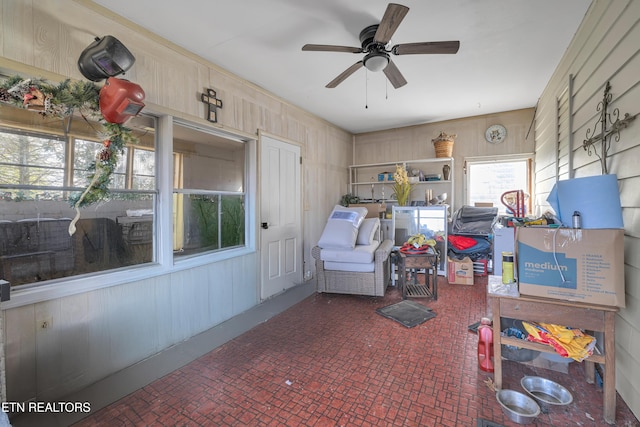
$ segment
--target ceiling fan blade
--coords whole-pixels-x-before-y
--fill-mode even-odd
[[[396,89],[403,86],[407,84],[407,82],[393,61],[389,60],[387,67],[383,71],[386,76],[391,83]]]
[[[454,54],[458,52],[460,45],[460,41],[442,41],[440,42],[425,42],[409,43],[396,45],[390,50],[396,55],[419,54]]]
[[[409,8],[400,4],[389,3],[382,19],[375,34],[374,39],[375,42],[385,45],[388,43],[402,21],[408,12]]]
[[[303,51],[319,51],[336,52],[359,53],[363,52],[362,48],[356,47],[343,46],[331,45],[305,44],[302,48]]]
[[[334,88],[359,69],[363,66],[363,61],[359,61],[354,64],[348,68],[339,75],[336,78],[326,85],[326,88]]]

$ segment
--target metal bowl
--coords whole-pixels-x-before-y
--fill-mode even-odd
[[[519,424],[527,424],[533,422],[540,413],[540,408],[537,402],[530,397],[522,393],[512,390],[499,390],[496,395],[498,402],[502,407],[503,411],[509,418],[511,420]]]
[[[523,348],[516,347],[509,345],[502,345],[501,350],[502,357],[508,360],[520,362],[528,362],[533,360],[540,355],[539,351]]]
[[[527,393],[539,401],[551,405],[566,405],[571,403],[573,399],[571,393],[566,388],[559,384],[546,378],[533,376],[526,376],[521,379],[521,384]]]

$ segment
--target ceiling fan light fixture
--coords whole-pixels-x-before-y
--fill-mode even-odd
[[[376,72],[381,71],[385,69],[389,63],[389,55],[385,53],[375,52],[376,53],[371,53],[365,56],[364,61],[364,65],[369,71]]]

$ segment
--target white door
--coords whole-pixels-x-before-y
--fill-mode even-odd
[[[261,140],[261,198],[260,207],[261,287],[261,299],[266,299],[291,287],[302,282],[302,237],[301,214],[301,184],[300,147],[262,135]]]

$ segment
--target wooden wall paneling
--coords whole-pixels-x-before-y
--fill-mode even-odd
[[[86,80],[79,70],[77,64],[77,60],[84,49],[93,42],[95,37],[102,37],[110,34],[122,41],[130,49],[130,39],[126,36],[128,32],[127,28],[117,23],[104,21],[97,13],[78,6],[74,3],[55,1],[57,2],[38,2],[33,12],[34,30],[32,34],[23,33],[23,40],[32,40],[34,51],[34,61],[28,64],[42,69],[52,71],[63,76],[78,80]],[[129,79],[133,80],[129,74]]]
[[[163,275],[154,279],[153,294],[148,296],[153,302],[154,308],[153,315],[156,326],[157,344],[157,351],[167,348],[180,341],[175,336],[172,326],[173,324],[173,318],[171,294],[172,281],[171,280],[172,275]]]
[[[162,90],[158,90],[159,96],[158,103],[163,106],[169,108],[194,116],[202,118],[206,118],[205,110],[206,108],[200,99],[200,95],[208,88],[216,86],[207,84],[207,78],[208,74],[205,67],[201,64],[186,58],[181,58],[175,61],[167,61],[167,55],[158,58],[157,80],[153,83],[157,86],[162,86]]]
[[[539,142],[536,146],[536,159],[534,168],[536,175],[551,165],[555,168],[556,157],[557,153],[557,145],[554,127],[550,125],[543,129],[536,129],[536,136],[539,140]]]
[[[569,86],[562,93],[557,100],[558,106],[557,118],[558,122],[557,141],[557,164],[556,171],[558,180],[570,178],[570,166],[572,154],[570,144],[570,120],[571,120],[569,108]]]
[[[579,53],[576,59],[576,63],[581,65],[573,74],[577,77],[576,86],[576,94],[585,81],[592,80],[597,82],[606,81],[611,75],[613,64],[620,64],[616,61],[615,52],[617,45],[621,42],[620,35],[627,30],[620,26],[620,17],[627,5],[627,1],[615,1],[608,4],[606,11],[601,17],[592,32],[587,43],[589,48]]]
[[[2,56],[21,63],[34,64],[34,46],[29,42],[34,34],[34,27],[32,18],[33,12],[33,0],[0,0],[0,9],[2,9],[2,28],[0,37],[2,52]],[[29,37],[22,37],[25,33]]]
[[[62,357],[61,338],[63,331],[68,325],[64,325],[61,314],[61,299],[40,303],[35,305],[35,319],[36,341],[37,352],[36,357],[36,374],[38,398],[49,399],[53,392],[52,384],[56,383],[60,374],[60,369],[62,365]],[[48,328],[43,327],[45,322],[50,323]],[[78,347],[82,347],[82,343],[78,343]]]
[[[542,182],[549,180],[555,182],[556,180],[556,174],[555,163],[547,163],[546,167],[536,170],[536,182]]]
[[[557,151],[556,145],[554,139],[551,135],[546,134],[540,137],[545,138],[543,143],[537,148],[536,153],[536,160],[534,168],[536,175],[540,173],[551,165],[555,168],[556,155]],[[553,171],[554,176],[556,171]]]
[[[220,305],[230,300],[232,301],[231,309],[231,313],[224,307],[219,307],[218,317],[221,319],[215,322],[216,324],[249,309],[259,302],[260,288],[260,279],[258,275],[259,254],[255,252],[249,256],[231,260],[223,266],[224,270],[224,277],[230,279],[234,286],[230,287],[227,280],[221,280],[216,286],[225,299],[220,299],[218,303]]]
[[[626,390],[634,390],[634,376],[625,374],[633,372],[637,369],[636,356],[640,351],[640,335],[635,328],[634,324],[637,325],[639,316],[634,316],[636,318],[626,319],[622,316],[626,315],[622,313],[616,318],[616,389],[625,393]],[[627,295],[627,304],[632,303],[637,306],[637,299]],[[625,401],[630,407],[637,406],[633,401],[629,402],[629,396]]]
[[[4,0],[0,0],[0,28],[9,28],[9,24],[7,21],[9,15],[5,13],[4,9],[4,5],[5,1]],[[5,45],[5,40],[4,31],[0,31],[0,57],[8,56],[8,53],[5,54],[4,43]],[[12,15],[11,20],[16,19]]]
[[[483,156],[491,157],[508,154],[532,153],[534,149],[533,134],[527,141],[526,136],[532,122],[534,108],[487,115],[407,127],[360,134],[355,136],[354,149],[354,164],[364,164],[406,161],[410,164],[411,159],[435,158],[435,150],[431,141],[442,131],[457,135],[453,151],[456,164],[453,174],[455,182],[454,194],[455,194],[454,206],[462,206],[465,197],[463,167],[465,158]],[[493,145],[485,142],[484,133],[489,124],[503,123],[508,129],[508,138],[503,144]]]
[[[208,68],[202,64],[188,57],[177,55],[170,48],[153,43],[142,37],[130,41],[121,40],[132,52],[137,59],[131,70],[136,73],[128,78],[141,86],[145,91],[145,102],[159,105],[171,111],[178,111],[183,115],[195,116],[201,119],[205,118],[205,106],[200,100],[200,95],[205,89],[210,87],[208,80],[209,75]]]
[[[631,39],[627,37],[624,43],[616,43],[614,48],[609,47],[610,51],[603,48],[598,52],[588,57],[589,67],[584,70],[585,72],[576,75],[576,89],[575,94],[576,118],[577,124],[593,123],[597,117],[597,112],[595,108],[602,99],[603,92],[606,81],[611,81],[613,97],[615,103],[618,94],[624,93],[629,84],[637,83],[637,79],[624,77],[628,72],[611,67],[614,63],[619,65],[619,61],[631,62],[624,67],[629,70],[637,69],[637,44],[630,41]],[[640,38],[640,28],[636,27],[629,32]]]
[[[556,182],[556,175],[555,164],[552,163],[547,165],[544,169],[538,171],[535,176],[535,195],[533,209],[536,214],[539,215],[543,213],[551,207],[546,200]]]
[[[631,270],[626,270],[632,273],[630,277],[632,286],[626,286],[626,293],[633,296],[635,299],[640,300],[640,236],[633,236],[625,235],[624,243],[625,257],[625,265]],[[640,308],[639,304],[637,308]]]
[[[37,348],[36,344],[35,305],[30,305],[15,309],[3,311],[4,316],[5,333],[6,375],[7,401],[20,402],[34,399],[37,394],[37,371],[36,366]],[[14,327],[20,325],[23,327]]]
[[[172,320],[171,326],[172,336],[177,342],[185,340],[193,334],[193,322],[191,318],[192,314],[197,308],[197,302],[195,302],[196,306],[193,306],[194,300],[198,296],[194,296],[190,285],[201,276],[191,269],[177,271],[171,274],[170,293],[170,313]],[[189,310],[185,310],[188,306]]]
[[[569,75],[574,75],[572,130],[575,144],[571,153],[575,177],[601,175],[600,163],[596,155],[588,156],[582,145],[588,129],[594,130],[598,116],[597,105],[602,99],[604,87],[607,81],[611,81],[613,100],[610,111],[618,107],[621,113],[637,114],[640,91],[637,75],[640,68],[640,56],[636,41],[640,36],[640,3],[631,1],[594,0],[577,33],[542,95],[537,120],[541,121],[551,119],[551,111],[543,106],[549,106],[558,90]],[[625,276],[627,299],[627,307],[620,310],[617,320],[616,337],[617,354],[616,369],[617,391],[636,415],[640,414],[640,374],[634,374],[640,371],[640,306],[639,302],[640,268],[640,198],[638,191],[640,180],[637,163],[640,158],[640,130],[634,121],[629,127],[621,131],[619,142],[612,141],[608,163],[609,171],[618,175],[625,230]],[[539,171],[544,169],[542,163],[548,161],[547,138],[537,134],[536,160]],[[538,178],[538,194],[544,185],[541,174]]]
[[[603,54],[597,54],[593,51],[601,46],[603,36],[610,29],[610,24],[603,21],[609,21],[614,18],[604,16],[619,2],[603,1],[595,0],[591,5],[586,16],[573,39],[554,74],[555,78],[551,80],[548,88],[556,87],[555,85],[562,82],[563,77],[572,74],[575,76],[574,88],[574,94],[579,92],[584,81],[588,80],[595,67],[589,64],[596,58],[602,58]],[[589,28],[589,31],[584,31],[583,28]]]
[[[625,225],[625,233],[633,237],[640,238],[640,208],[635,207],[633,208],[624,208],[622,211],[623,222]],[[633,285],[633,283],[629,283],[629,287]],[[637,326],[640,325],[640,322],[635,325]]]
[[[88,355],[87,366],[82,365],[78,367],[78,371],[82,372],[84,376],[84,385],[93,383],[115,371],[112,365],[113,361],[111,356],[114,343],[113,331],[110,324],[109,319],[111,315],[111,305],[108,297],[109,293],[108,289],[103,289],[87,293],[87,310],[90,315],[87,326],[89,329]]]
[[[636,208],[640,207],[640,188],[640,175],[638,175],[637,168],[638,159],[640,159],[640,146],[635,148],[635,153],[630,153],[630,155],[625,157],[629,158],[629,164],[631,168],[635,167],[635,174],[633,175],[619,177],[620,198],[623,209],[628,208]]]
[[[59,341],[60,350],[59,354],[60,362],[54,369],[58,376],[50,385],[50,394],[54,399],[60,392],[60,383],[64,384],[64,388],[70,392],[76,389],[84,384],[86,371],[77,367],[87,366],[89,358],[89,322],[91,315],[88,309],[88,296],[84,294],[76,294],[60,300],[58,319],[54,318],[52,328]],[[41,327],[42,335],[48,334],[46,330]]]
[[[612,141],[611,143],[610,156],[607,162],[609,168],[609,172],[617,175],[619,179],[630,177],[638,176],[638,161],[640,158],[640,146],[637,141],[640,141],[640,131],[635,135],[621,131],[620,142]],[[626,141],[627,147],[623,147],[623,141]],[[627,128],[628,131],[632,129]]]
[[[153,293],[154,282],[151,278],[131,284],[111,287],[103,295],[106,304],[109,309],[106,319],[108,323],[111,342],[110,354],[111,360],[110,364],[112,368],[119,370],[131,365],[157,352],[157,341],[155,317],[155,306],[153,302]]]
[[[60,23],[60,21],[52,17],[54,12],[49,6],[57,6],[52,2],[43,2],[42,7],[33,9],[33,32],[38,35],[33,38],[34,61],[31,65],[44,69],[53,70],[63,75],[67,75],[71,68],[68,64],[75,57],[76,62],[82,49],[74,51],[70,44],[71,40],[66,26]],[[89,36],[87,46],[92,40]],[[62,74],[61,71],[67,71]]]
[[[86,294],[79,294],[61,299],[44,302],[36,305],[36,319],[38,355],[37,366],[38,398],[43,400],[54,399],[62,393],[67,393],[75,389],[85,381],[85,376],[89,367],[89,329],[88,324],[89,314]],[[48,326],[43,325],[47,322]]]
[[[234,295],[236,291],[240,291],[241,286],[229,286],[230,283],[242,285],[241,277],[234,277],[234,266],[239,272],[238,276],[241,276],[244,268],[237,260],[226,260],[214,265],[209,265],[205,267],[207,280],[205,288],[200,290],[204,292],[202,295],[206,301],[205,313],[208,315],[207,324],[217,324],[233,316],[236,310],[233,303],[235,300]],[[230,300],[233,304],[228,304]]]
[[[249,132],[245,132],[242,125],[242,102],[243,96],[236,90],[238,83],[224,73],[221,73],[204,62],[198,62],[198,67],[203,66],[203,79],[200,83],[201,87],[196,89],[196,97],[191,100],[196,104],[200,104],[197,108],[197,115],[204,119],[206,116],[206,107],[200,100],[200,95],[207,87],[216,90],[217,98],[222,100],[223,104],[222,108],[217,110],[218,126],[234,129],[250,134],[256,135],[256,128]]]
[[[574,156],[574,177],[576,178],[597,175],[601,175],[602,173],[601,165],[599,159],[595,156],[588,157],[586,151],[582,151],[578,150]]]
[[[187,279],[181,290],[183,298],[183,302],[182,307],[190,307],[185,317],[185,325],[188,336],[193,336],[207,329],[213,324],[210,319],[211,317],[211,308],[209,305],[209,295],[212,286],[223,286],[222,282],[218,284],[216,278],[209,275],[209,266],[201,266],[184,270],[182,273]],[[218,271],[218,265],[215,270]]]

